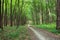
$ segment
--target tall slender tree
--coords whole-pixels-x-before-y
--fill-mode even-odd
[[[10,26],[14,25],[12,23],[12,0],[10,0]]]
[[[59,30],[60,30],[60,0],[57,0],[57,25],[56,29]]]
[[[7,6],[8,8],[7,4],[8,0],[6,0],[5,3],[5,9],[4,20],[4,26],[7,26]]]
[[[19,2],[21,1],[18,0],[18,7],[17,18],[17,26],[18,28],[20,21],[19,23],[20,19],[20,9],[19,5],[20,3]]]
[[[14,25],[16,25],[16,10],[17,0],[15,2],[15,4],[13,9],[14,17]]]
[[[3,18],[2,13],[3,15],[2,10],[2,5],[3,1],[1,0],[0,1],[0,28],[3,29],[3,27],[2,20]]]

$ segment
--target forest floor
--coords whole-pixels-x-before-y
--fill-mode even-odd
[[[4,31],[1,32],[0,30],[0,40],[60,40],[60,36],[58,34],[58,36],[45,30],[35,27],[31,27],[23,26],[19,26],[16,30],[16,26],[10,27],[11,26],[5,27],[4,26]]]
[[[60,36],[58,35],[56,35],[45,30],[38,28],[32,27],[28,27],[28,30],[31,37],[31,40],[60,40]]]
[[[0,40],[31,40],[30,37],[29,33],[28,32],[27,27],[23,26],[19,26],[18,28],[15,26],[9,27],[11,26],[6,26],[8,27],[4,27],[4,31],[1,31],[0,29]]]

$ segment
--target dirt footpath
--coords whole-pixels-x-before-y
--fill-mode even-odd
[[[60,36],[55,35],[51,33],[44,30],[32,27],[28,27],[28,29],[30,36],[31,40],[60,40]]]
[[[30,36],[30,39],[33,40],[38,40],[38,39],[35,34],[32,30],[28,28],[28,32]]]

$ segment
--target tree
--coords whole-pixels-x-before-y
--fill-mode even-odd
[[[10,0],[10,26],[12,26],[12,0]]]
[[[18,1],[18,8],[17,19],[17,28],[19,26],[20,20],[20,9],[19,4],[19,0]]]
[[[60,30],[60,0],[57,0],[57,25],[56,29],[59,30]]]
[[[14,18],[13,16],[14,22],[15,27],[17,23],[16,20],[16,10],[17,0],[15,0],[14,9],[13,7]]]
[[[7,26],[7,6],[8,8],[7,4],[8,0],[6,0],[5,3],[5,9],[4,20],[4,26]]]
[[[3,15],[2,10],[2,5],[3,1],[1,0],[0,0],[0,27],[3,31],[3,26],[2,21],[3,17],[2,13]]]

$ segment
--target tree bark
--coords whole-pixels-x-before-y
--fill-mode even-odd
[[[20,14],[19,16],[20,12],[19,4],[19,0],[18,1],[18,10],[17,21],[17,26],[18,28],[20,21],[19,23],[20,19]]]
[[[3,15],[2,17],[2,0],[0,0],[0,27],[3,31],[2,19]]]
[[[60,0],[57,0],[57,24],[56,29],[59,30],[60,30]]]
[[[12,0],[10,2],[10,26],[14,25],[13,24],[12,21]]]
[[[4,20],[4,26],[7,26],[7,1],[9,0],[6,0],[5,3],[5,9]]]
[[[48,24],[49,22],[49,15],[48,4],[46,4],[46,18],[45,23]]]
[[[40,24],[43,24],[43,14],[41,10],[40,11],[40,15],[39,13],[40,17]]]

